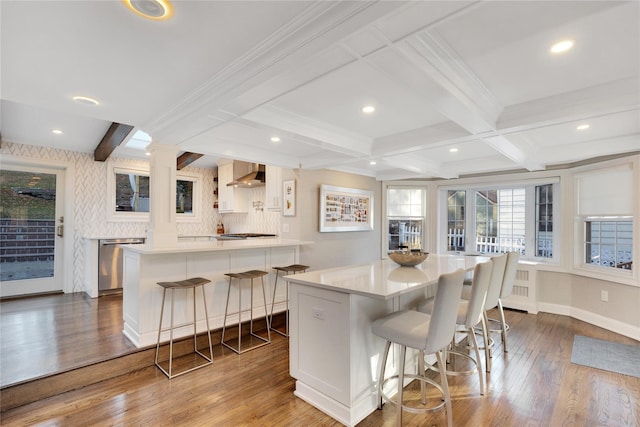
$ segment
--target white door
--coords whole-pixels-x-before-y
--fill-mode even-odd
[[[1,191],[0,220],[1,233],[0,244],[0,297],[62,291],[62,248],[64,228],[63,208],[64,170],[37,166],[12,165],[4,161],[0,170],[0,187]]]

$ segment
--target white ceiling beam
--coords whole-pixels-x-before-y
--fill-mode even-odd
[[[531,154],[526,153],[517,147],[501,134],[497,136],[494,136],[480,139],[486,143],[495,150],[510,160],[515,163],[515,165],[523,167],[530,171],[544,170],[544,165],[540,163],[533,161]]]
[[[365,136],[326,124],[295,113],[271,106],[266,106],[252,111],[242,116],[246,119],[292,133],[305,136],[311,140],[318,141],[317,146],[330,150],[345,154],[357,156],[370,155],[373,144],[373,140]]]
[[[400,169],[404,169],[416,177],[429,177],[436,176],[444,178],[454,178],[458,175],[443,169],[441,164],[427,160],[422,159],[416,156],[408,155],[397,155],[395,156],[389,156],[381,158],[381,163]]]

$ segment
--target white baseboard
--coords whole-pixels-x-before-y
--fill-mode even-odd
[[[636,340],[640,341],[640,327],[638,327],[580,309],[562,305],[549,303],[538,303],[538,307],[539,311],[549,313],[569,316],[619,334]]]

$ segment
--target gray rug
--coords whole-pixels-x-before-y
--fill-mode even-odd
[[[640,378],[640,345],[630,345],[617,343],[576,335],[574,340],[571,358],[572,363],[600,369]]]

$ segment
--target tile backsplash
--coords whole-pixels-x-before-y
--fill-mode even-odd
[[[281,212],[270,211],[264,208],[266,192],[265,187],[258,187],[244,190],[250,192],[248,213],[241,213],[221,214],[226,233],[234,233],[253,232],[258,233],[281,234]],[[262,206],[259,206],[260,203],[256,203],[254,208],[254,202],[261,202]]]

